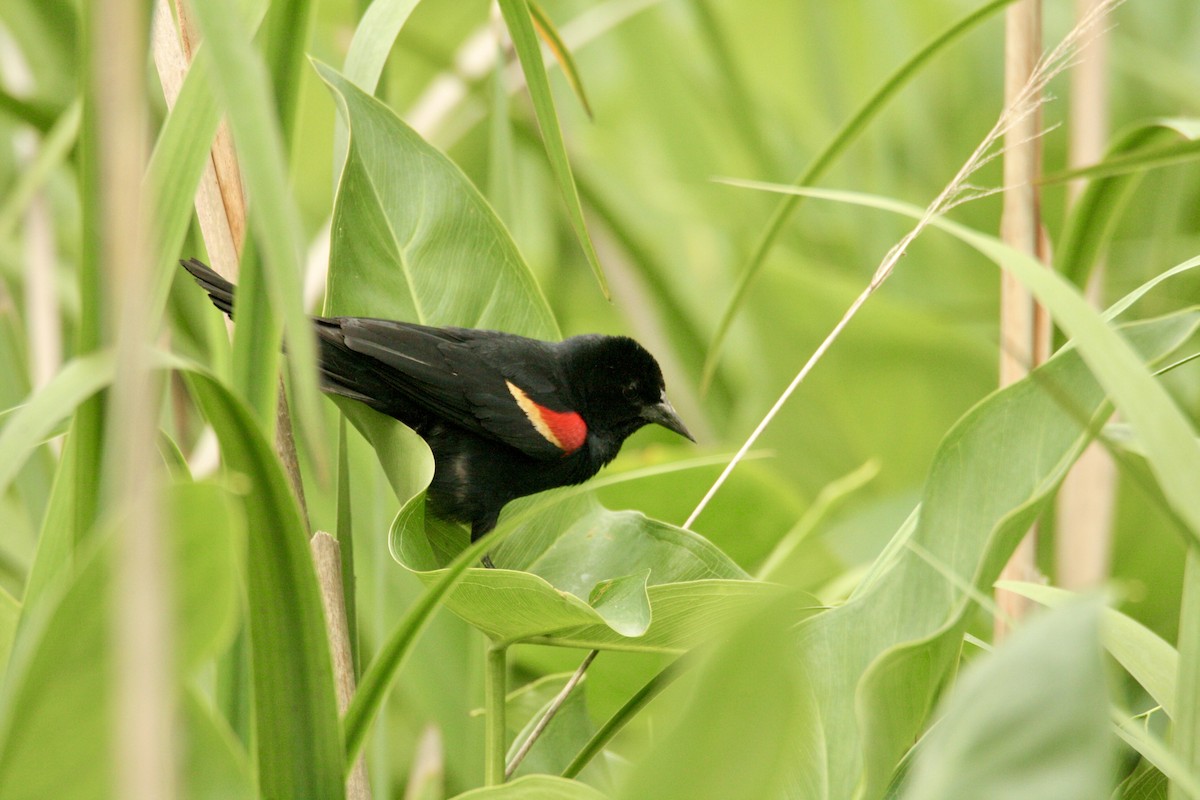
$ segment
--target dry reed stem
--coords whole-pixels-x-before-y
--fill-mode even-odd
[[[97,268],[105,278],[105,338],[116,345],[116,368],[109,407],[104,479],[108,506],[117,520],[112,593],[116,796],[133,800],[168,800],[176,795],[175,697],[169,568],[158,505],[154,455],[158,404],[146,347],[153,333],[146,313],[152,273],[143,218],[141,183],[149,152],[145,137],[148,114],[143,60],[146,47],[145,7],[137,0],[99,0],[89,5],[89,63],[99,177],[96,201],[101,243]]]
[[[441,797],[444,793],[444,751],[442,739],[439,729],[431,724],[424,729],[418,742],[409,771],[409,779],[404,796],[404,800],[421,800],[428,797]]]
[[[1078,592],[1102,583],[1109,572],[1117,471],[1113,459],[1101,445],[1093,442],[1075,463],[1059,491],[1056,512],[1055,569],[1057,584]],[[1108,35],[1101,31],[1080,58],[1071,75],[1069,117],[1069,164],[1075,168],[1102,160],[1108,136],[1108,91],[1107,66]],[[1102,259],[1094,267],[1085,294],[1093,305],[1101,308],[1105,266]],[[1076,17],[1086,17],[1098,0],[1076,0]],[[1073,202],[1087,182],[1080,180],[1069,184],[1069,196]]]
[[[1041,124],[1040,113],[1032,113],[1020,121],[1006,136],[1017,141],[1007,146],[1003,167],[1005,191],[1001,221],[1001,239],[1010,246],[1037,258],[1041,253],[1041,233],[1040,194],[1037,182],[1041,175],[1042,157],[1039,135]],[[1023,284],[1011,272],[1003,271],[1001,275],[999,338],[1008,345],[1000,349],[999,384],[1003,387],[1019,381],[1044,360],[1048,327],[1038,319],[1045,314]],[[1006,102],[1013,102],[1036,69],[1042,46],[1042,0],[1021,0],[1006,9],[1005,74]],[[1034,525],[1019,543],[1000,575],[1000,580],[1037,581],[1039,577],[1036,561],[1036,529]],[[1022,595],[998,589],[995,595],[999,611],[994,620],[994,641],[1001,641],[1010,629],[1011,621],[1019,621],[1032,610],[1033,603]]]
[[[327,532],[318,531],[309,539],[320,590],[334,670],[337,706],[339,715],[344,715],[355,691],[355,678],[342,579],[340,547],[336,539]],[[371,795],[364,756],[360,754],[347,779],[346,792],[347,800],[370,800]]]
[[[969,178],[982,166],[1004,152],[998,145],[1002,138],[1030,116],[1036,114],[1044,101],[1044,90],[1050,80],[1065,70],[1098,21],[1124,0],[1102,0],[1095,10],[1073,28],[1053,50],[1039,61],[1026,82],[1005,106],[997,121],[946,187],[929,205],[913,229],[890,249],[876,270],[870,282],[802,367],[701,500],[682,526],[689,529],[713,497],[805,378],[872,294],[886,281],[909,246],[931,222],[956,206],[996,191],[981,191],[969,183]]]

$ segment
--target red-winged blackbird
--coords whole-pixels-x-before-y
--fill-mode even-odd
[[[427,494],[432,512],[445,519],[470,525],[472,542],[495,528],[501,508],[514,498],[585,481],[615,457],[626,438],[648,423],[656,423],[695,441],[667,399],[658,362],[631,338],[584,334],[558,342],[546,342],[497,331],[447,327],[439,328],[395,321],[354,317],[314,317],[323,390],[360,401],[410,427],[428,443],[435,460],[435,473]],[[232,317],[235,286],[199,261],[191,259],[179,262],[209,294],[215,306]]]

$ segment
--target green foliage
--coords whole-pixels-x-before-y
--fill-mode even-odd
[[[1065,134],[1047,133],[1043,198],[1053,271],[999,244],[995,202],[965,203],[916,242],[689,531],[677,526],[863,286],[911,216],[951,178],[1001,110],[1003,0],[756,4],[541,1],[328,3],[213,0],[192,7],[201,43],[176,103],[167,110],[146,59],[152,147],[140,188],[153,337],[159,453],[145,484],[156,500],[165,559],[173,771],[181,798],[344,797],[346,771],[365,756],[374,795],[481,798],[735,798],[1200,797],[1200,544],[1196,268],[1200,261],[1197,17],[1185,4],[1122,5],[1110,30],[1112,139],[1100,163],[1067,168]],[[124,510],[109,496],[110,400],[116,360],[99,253],[108,234],[96,227],[111,197],[96,120],[109,107],[90,66],[106,45],[77,4],[59,0],[0,2],[0,336],[0,520],[0,798],[117,797],[120,771],[117,613]],[[320,401],[305,313],[319,308],[305,270],[324,270],[323,311],[504,330],[547,339],[590,331],[634,334],[660,358],[675,405],[702,440],[701,452],[648,429],[593,483],[512,502],[484,542],[424,513],[433,459],[413,432],[351,401]],[[1054,582],[1055,493],[1085,445],[1099,435],[1120,466],[1112,607],[1051,585],[1003,584],[1048,607],[992,650],[992,586],[1017,542],[1035,521],[1043,535],[1041,566]],[[233,339],[175,260],[205,254],[192,203],[221,117],[232,129],[250,208]],[[1018,278],[1050,311],[1064,346],[1026,379],[996,392],[996,265]],[[338,531],[358,688],[339,722],[330,645],[307,533]],[[274,445],[280,368],[295,412],[306,510],[293,497]],[[510,781],[496,785],[582,657],[601,652]],[[1103,313],[1088,307],[1080,288],[1099,276]],[[1064,14],[1049,5],[1047,35],[1062,35]],[[413,758],[430,725],[442,744]],[[1002,180],[991,165],[972,180],[989,187]],[[1056,124],[1066,103],[1050,102],[1042,112]]]

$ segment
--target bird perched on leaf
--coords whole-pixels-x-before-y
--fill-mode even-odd
[[[313,317],[323,390],[354,399],[409,426],[430,445],[436,469],[426,497],[438,517],[470,525],[472,542],[494,529],[503,506],[515,498],[588,480],[616,456],[626,438],[646,424],[655,423],[695,441],[666,398],[660,365],[641,345],[627,337],[583,335],[552,343],[498,331],[428,326],[389,320],[354,317]],[[216,307],[233,317],[235,287],[200,261],[192,259],[179,262],[208,293]]]

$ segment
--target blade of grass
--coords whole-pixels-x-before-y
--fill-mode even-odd
[[[1185,141],[1150,147],[1131,153],[1111,157],[1092,165],[1056,172],[1042,179],[1042,184],[1054,184],[1079,179],[1091,179],[1124,175],[1135,172],[1145,172],[1153,169],[1185,163],[1200,159],[1200,139],[1192,138]],[[1200,127],[1191,133],[1193,137],[1200,136]]]
[[[9,189],[0,208],[0,240],[9,236],[25,212],[37,191],[41,188],[54,170],[63,164],[76,142],[80,131],[82,108],[80,101],[76,100],[56,119],[44,139],[33,162],[20,173],[14,186]]]
[[[652,678],[640,689],[598,729],[592,737],[561,773],[563,778],[575,778],[590,761],[647,705],[698,660],[685,656],[674,661]]]
[[[263,282],[272,312],[282,320],[289,357],[287,361],[300,431],[311,446],[320,441],[321,419],[316,374],[315,342],[302,305],[300,279],[303,260],[303,235],[298,211],[287,180],[282,133],[277,119],[270,112],[274,107],[265,66],[252,47],[248,32],[230,0],[212,0],[195,4],[193,11],[204,35],[204,46],[213,50],[213,80],[238,143],[240,163],[248,194],[254,198],[255,206],[249,217],[264,255],[262,266]],[[269,363],[280,348],[272,336],[251,343],[249,349],[264,356],[255,363]],[[272,385],[264,394],[273,399],[262,418],[274,419],[274,374],[261,378]],[[310,450],[320,464],[322,448],[314,446]]]
[[[821,178],[865,128],[887,105],[934,57],[992,15],[1015,0],[992,0],[959,20],[919,50],[885,79],[879,87],[835,133],[822,149],[792,183],[795,187],[809,185]],[[784,225],[801,202],[798,196],[782,198],[758,236],[753,250],[741,269],[736,283],[713,334],[701,378],[702,391],[711,384],[725,339],[750,287],[762,268]]]
[[[1078,286],[1085,286],[1095,265],[1111,238],[1127,204],[1141,180],[1142,171],[1106,176],[1093,176],[1073,206],[1067,218],[1061,240],[1056,247],[1055,268]],[[1162,119],[1139,125],[1117,136],[1102,164],[1159,148],[1162,140],[1180,137],[1199,139],[1200,135],[1193,120]]]
[[[553,55],[573,91],[589,118],[595,118],[586,94],[581,75],[570,51],[563,40],[552,20],[535,0],[527,0],[532,19],[537,33]]]
[[[543,67],[541,53],[527,0],[498,0],[525,76],[552,170],[558,182],[566,204],[569,219],[604,297],[611,300],[611,293],[587,229],[577,187],[574,181],[546,72]]]
[[[195,369],[185,374],[205,414],[221,441],[222,453],[230,468],[250,479],[245,504],[248,525],[247,604],[253,667],[255,738],[259,788],[265,797],[342,798],[344,790],[333,674],[317,580],[301,520],[278,460],[245,405],[208,373]]]

